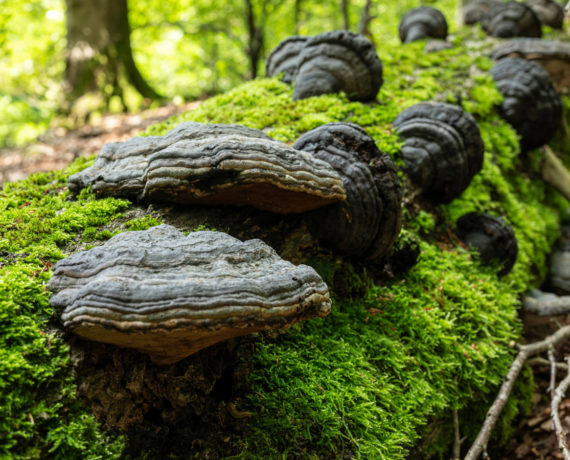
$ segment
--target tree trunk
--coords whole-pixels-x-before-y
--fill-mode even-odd
[[[255,79],[257,75],[258,64],[263,50],[264,40],[263,25],[258,25],[257,24],[252,0],[245,0],[245,6],[246,22],[248,34],[248,43],[247,52],[250,63],[250,73],[251,79]],[[262,14],[258,22],[261,24],[264,19],[265,14]],[[263,6],[265,11],[265,3],[264,1]]]
[[[370,22],[374,19],[370,12],[372,5],[372,0],[367,0],[362,12],[359,25],[359,33],[367,37],[372,40],[372,35],[369,29]]]
[[[124,83],[129,82],[143,97],[155,99],[160,97],[144,79],[137,68],[133,58],[130,40],[130,26],[128,20],[128,11],[127,0],[65,0],[66,8],[67,45],[65,79],[65,88],[68,100],[72,101],[89,92],[101,93],[108,103],[111,96],[118,95],[122,100]]]
[[[350,25],[348,9],[349,0],[341,0],[341,11],[343,18],[343,25],[345,30],[350,30]]]

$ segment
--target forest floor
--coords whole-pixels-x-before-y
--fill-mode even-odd
[[[104,116],[97,122],[73,131],[58,128],[50,130],[38,138],[36,143],[24,147],[0,149],[0,189],[2,183],[19,180],[32,173],[64,168],[77,157],[96,154],[106,143],[123,141],[135,136],[152,124],[165,120],[175,114],[195,108],[201,103],[197,101],[178,106],[171,105],[134,114],[118,114]],[[503,460],[514,459],[523,460],[546,459],[563,459],[552,426],[550,414],[550,401],[549,388],[550,370],[546,367],[534,367],[536,386],[533,396],[533,404],[531,412],[527,418],[521,422]],[[566,398],[560,406],[560,417],[567,432],[570,432],[570,398]],[[570,343],[560,352],[570,355]],[[567,440],[570,444],[570,435]]]
[[[123,141],[136,135],[151,125],[164,120],[175,114],[193,109],[199,105],[201,101],[196,101],[177,106],[172,105],[151,109],[134,114],[116,114],[104,116],[96,122],[72,131],[61,128],[52,129],[37,138],[37,142],[23,147],[0,149],[0,184],[21,179],[32,173],[65,168],[69,164],[78,157],[96,154],[106,143]]]

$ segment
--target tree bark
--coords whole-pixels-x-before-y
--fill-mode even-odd
[[[247,52],[250,63],[250,73],[251,79],[255,79],[257,76],[258,65],[264,45],[264,39],[263,26],[258,25],[258,22],[262,23],[265,15],[263,13],[257,22],[252,0],[245,0],[246,23],[248,32],[248,43]],[[263,2],[263,8],[265,11],[265,2]]]
[[[104,95],[107,101],[114,95],[123,96],[123,82],[129,82],[143,97],[155,99],[160,97],[141,75],[134,61],[130,41],[130,26],[128,20],[128,9],[127,0],[66,0],[67,54],[66,52],[65,88],[69,102],[89,92],[96,92]]]
[[[341,10],[343,18],[343,26],[345,30],[350,30],[350,25],[348,9],[349,0],[341,0]]]
[[[372,0],[367,0],[363,9],[362,12],[359,24],[359,34],[366,36],[370,39],[372,39],[372,35],[369,29],[370,22],[374,19],[370,12],[372,5]]]

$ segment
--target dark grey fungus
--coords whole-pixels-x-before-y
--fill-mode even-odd
[[[399,27],[399,36],[402,43],[407,43],[426,38],[435,38],[444,39],[447,37],[448,27],[445,17],[438,9],[427,6],[420,6],[405,13],[400,22]]]
[[[435,202],[447,203],[460,195],[469,185],[472,179],[482,168],[484,153],[484,147],[479,128],[473,117],[458,106],[444,103],[424,102],[410,107],[401,112],[394,121],[393,126],[404,141],[402,153],[405,164],[405,171],[416,185],[420,187],[428,198]]]
[[[463,6],[463,23],[467,25],[475,24],[480,22],[490,9],[499,3],[497,0],[472,0]]]
[[[328,162],[341,176],[347,195],[346,200],[310,213],[308,217],[308,225],[312,234],[337,250],[347,254],[371,260],[383,257],[393,245],[401,229],[401,190],[396,170],[389,156],[380,151],[371,137],[358,125],[347,123],[329,123],[321,126],[302,135],[294,145],[294,148],[309,152],[317,158]]]
[[[471,212],[458,219],[457,224],[457,233],[459,238],[470,248],[476,250],[479,254],[480,260],[484,264],[498,263],[501,267],[498,276],[504,276],[510,272],[516,260],[518,252],[518,244],[512,227],[499,217],[492,216],[486,213],[481,213]]]
[[[282,74],[282,81],[286,83],[292,83],[298,66],[300,53],[309,37],[305,36],[290,36],[279,43],[273,50],[267,59],[266,64],[266,76],[273,77]]]
[[[542,24],[553,28],[560,29],[562,28],[564,19],[564,10],[561,4],[554,0],[526,0],[525,4],[529,6],[535,13]]]
[[[492,58],[497,61],[507,57],[516,57],[525,59],[539,63],[549,74],[553,83],[559,92],[570,86],[570,44],[557,40],[547,40],[536,38],[519,38],[506,41],[495,47],[492,53]]]
[[[562,114],[562,101],[553,84],[548,73],[538,63],[518,58],[504,58],[497,62],[490,72],[495,84],[504,97],[500,107],[501,116],[510,123],[521,137],[520,145],[523,151],[530,150],[542,146],[550,140],[560,125]]]
[[[56,264],[48,288],[54,293],[50,301],[52,306],[63,311],[61,318],[66,329],[85,339],[135,349],[147,354],[157,364],[171,364],[217,342],[259,331],[289,327],[297,321],[328,315],[331,305],[327,286],[313,269],[304,265],[296,266],[280,258],[275,251],[260,240],[241,241],[221,232],[198,231],[185,236],[172,226],[162,225],[143,231],[126,232],[115,236],[101,246],[71,255]]]
[[[541,25],[540,21],[532,9],[523,3],[512,1],[499,3],[490,9],[482,19],[481,24],[486,33],[494,37],[504,38],[521,37],[542,37]]]
[[[293,100],[297,100],[320,95],[340,92],[344,92],[351,100],[366,101],[374,100],[383,82],[382,75],[382,64],[371,42],[364,35],[355,34],[345,30],[338,30],[323,33],[309,38],[302,50],[299,59],[299,66],[295,79]]]
[[[292,148],[286,144],[272,139],[261,131],[237,125],[207,124],[185,122],[163,136],[133,138],[125,142],[108,144],[103,149],[92,166],[69,178],[69,187],[74,193],[91,184],[95,193],[101,196],[117,196],[152,201],[164,201],[185,204],[214,205],[245,205],[277,213],[296,213],[303,212],[342,200],[345,196],[341,178],[328,164]]]

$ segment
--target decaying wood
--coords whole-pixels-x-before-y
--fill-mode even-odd
[[[570,173],[548,145],[544,145],[543,150],[542,177],[544,181],[548,183],[558,191],[570,202]]]

